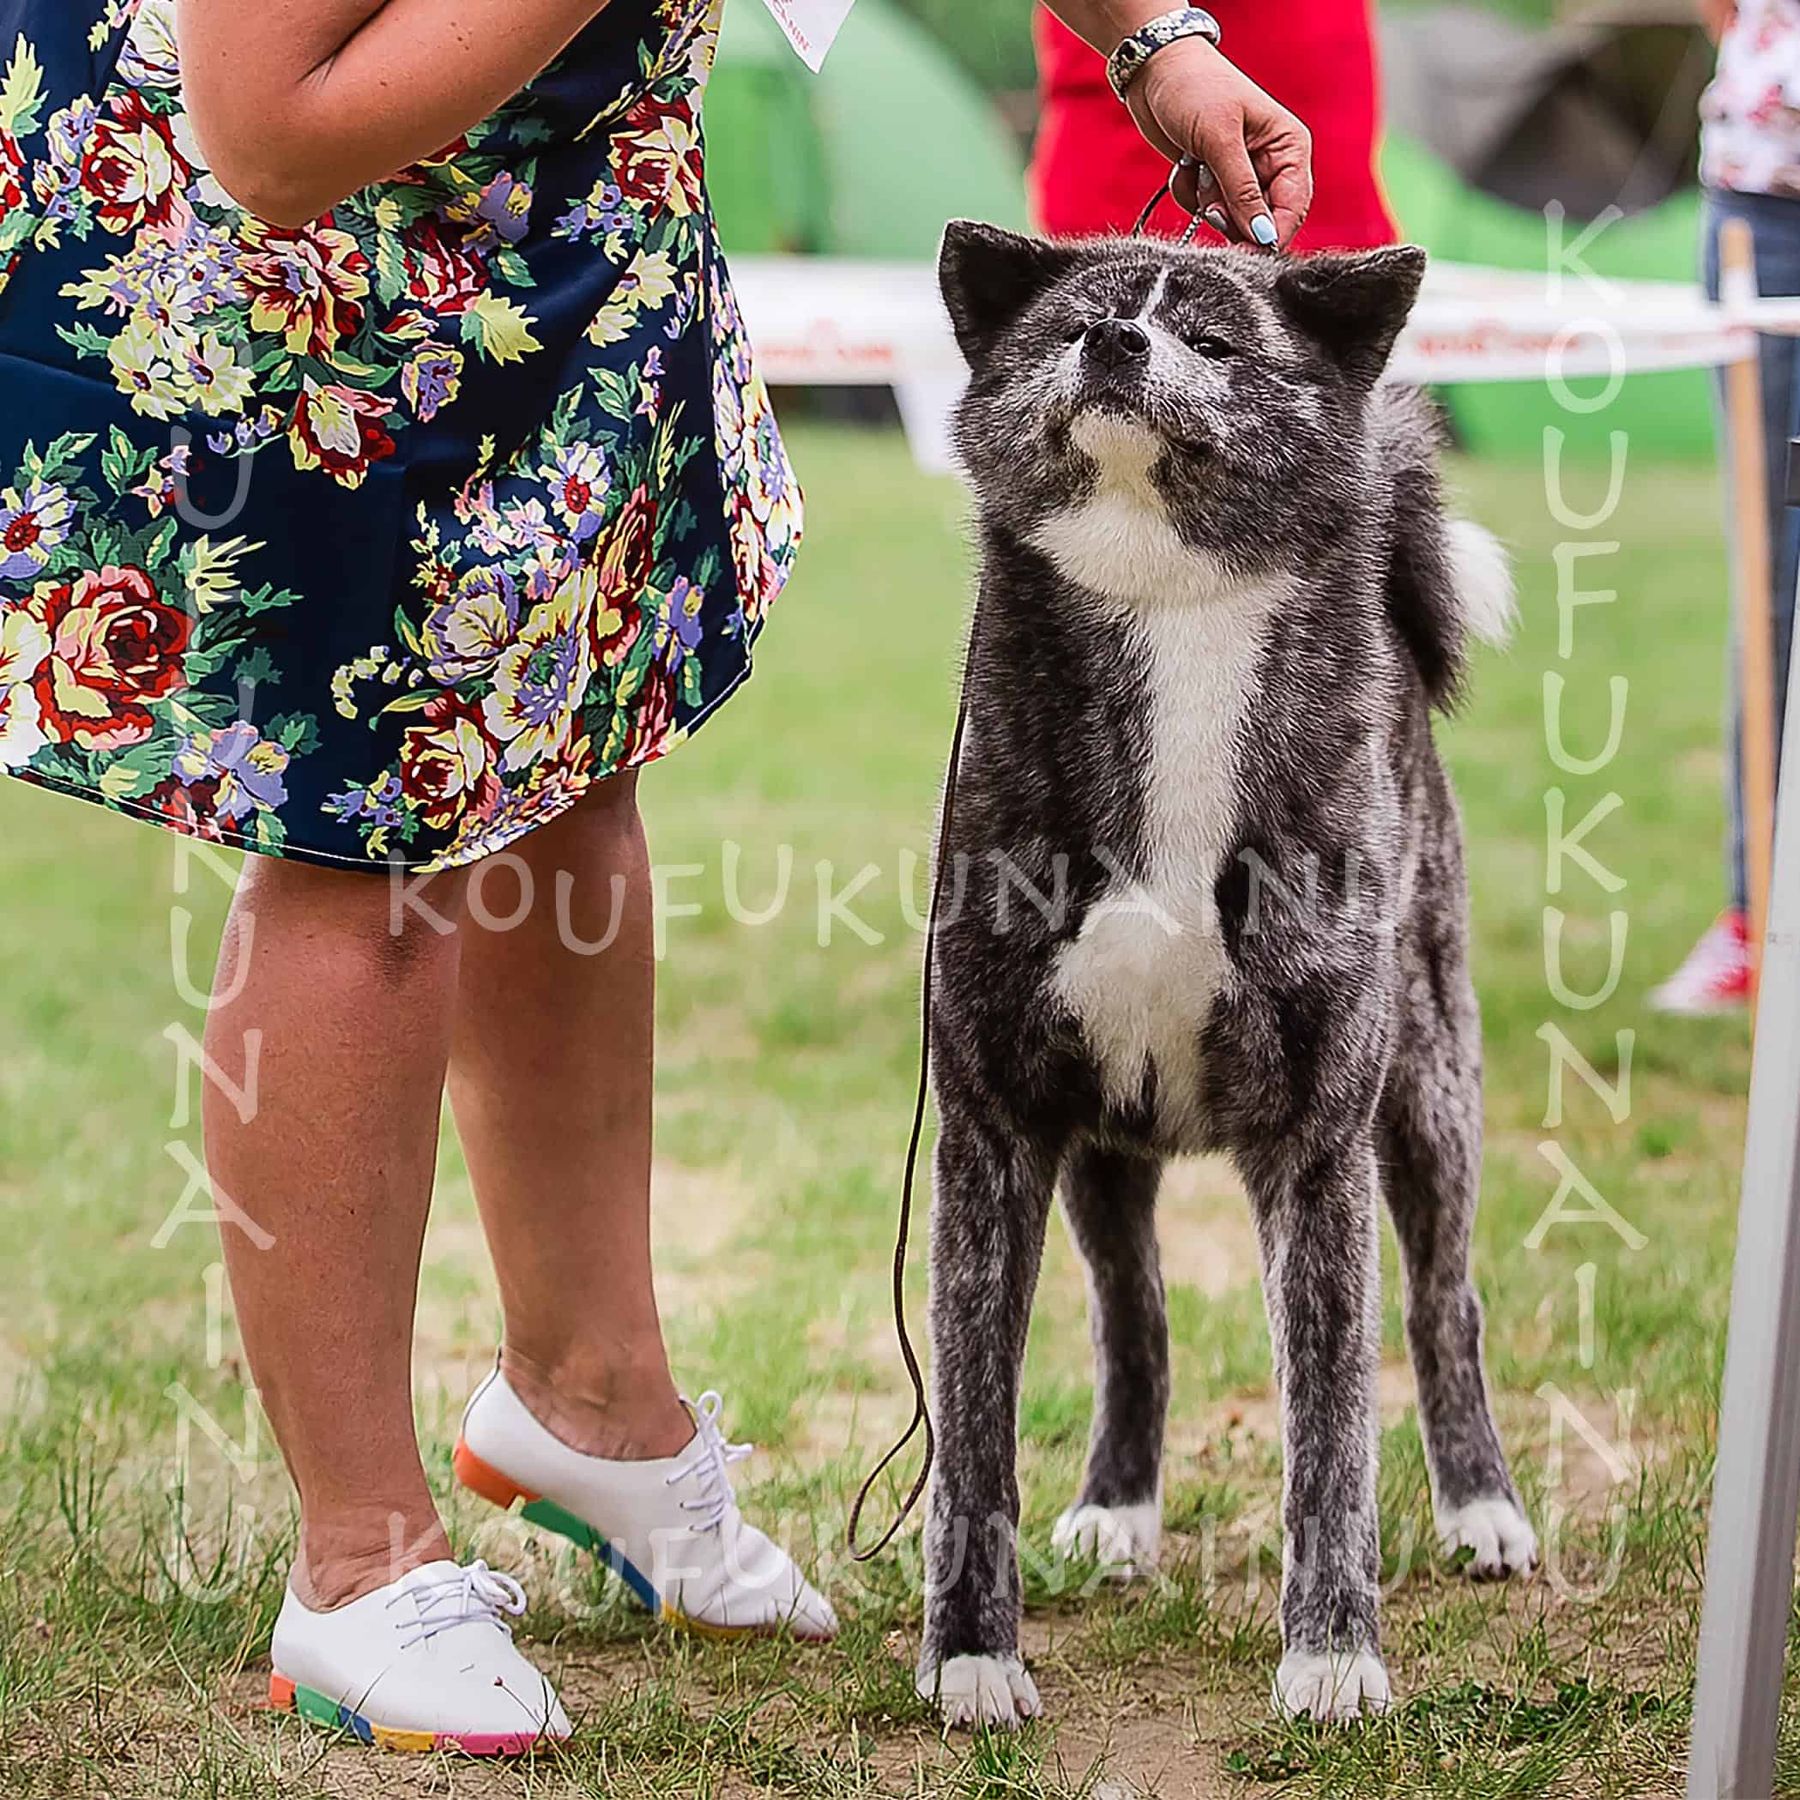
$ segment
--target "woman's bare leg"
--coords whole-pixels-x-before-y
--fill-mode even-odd
[[[649,1202],[652,1122],[654,975],[651,880],[633,775],[607,781],[569,815],[535,832],[472,890],[460,974],[449,1088],[501,1287],[505,1326],[503,1364],[510,1383],[540,1421],[578,1451],[619,1459],[673,1456],[693,1437],[668,1368],[652,1281]],[[520,908],[522,881],[531,903],[517,923],[499,930]]]
[[[225,1226],[226,1259],[247,1359],[302,1501],[302,1536],[295,1590],[315,1610],[345,1603],[449,1552],[419,1461],[412,1403],[411,1354],[419,1261],[431,1191],[456,983],[458,936],[441,935],[413,911],[395,932],[390,884],[378,877],[253,858],[246,866],[227,929],[216,992],[231,998],[209,1017],[208,1054],[234,1083],[246,1078],[246,1032],[262,1033],[254,1112],[246,1124],[232,1099],[208,1082],[204,1122],[211,1178],[274,1242],[259,1250],[241,1228]],[[450,876],[431,884],[431,906],[454,917],[463,884]]]

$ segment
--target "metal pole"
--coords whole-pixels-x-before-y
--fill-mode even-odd
[[[1773,877],[1756,1038],[1700,1641],[1688,1794],[1691,1800],[1770,1800],[1800,1511],[1800,727],[1790,706],[1777,808]],[[1789,443],[1787,504],[1800,507],[1800,438]]]

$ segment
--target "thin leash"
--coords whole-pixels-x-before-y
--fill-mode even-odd
[[[979,627],[979,606],[970,628],[935,849],[936,859],[928,915],[921,985],[921,1026],[919,1071],[914,1113],[905,1163],[892,1274],[892,1302],[897,1341],[914,1393],[914,1413],[906,1429],[862,1483],[848,1519],[847,1542],[854,1562],[869,1562],[894,1540],[926,1489],[935,1459],[936,1439],[929,1408],[927,1385],[906,1321],[905,1278],[915,1199],[915,1187],[928,1103],[936,941],[946,877],[958,779],[968,720]],[[922,1430],[924,1454],[920,1470],[901,1507],[880,1539],[866,1551],[856,1547],[862,1511],[876,1483]]]
[[[935,1460],[936,1444],[925,1377],[906,1322],[905,1279],[915,1205],[915,1190],[928,1106],[936,944],[947,871],[959,773],[966,735],[981,619],[978,604],[970,628],[935,849],[936,860],[927,919],[921,986],[921,1030],[918,1087],[904,1169],[892,1274],[892,1306],[898,1346],[913,1390],[914,1408],[911,1422],[862,1483],[848,1518],[847,1542],[853,1561],[864,1564],[880,1554],[895,1539],[926,1490]],[[857,1540],[863,1510],[877,1482],[922,1431],[923,1459],[919,1472],[898,1512],[879,1540],[867,1549],[858,1549]],[[1196,160],[1184,157],[1145,208],[1131,235],[1142,238],[1155,211],[1173,194],[1176,178]],[[1179,243],[1191,247],[1203,220],[1196,211]]]
[[[1199,170],[1203,167],[1196,158],[1187,155],[1172,167],[1168,178],[1144,208],[1132,230],[1132,237],[1143,237],[1154,214],[1165,201],[1173,198],[1175,183],[1181,173],[1189,169]],[[1182,247],[1191,247],[1196,242],[1203,219],[1203,210],[1195,210],[1190,216],[1189,222],[1178,241]]]

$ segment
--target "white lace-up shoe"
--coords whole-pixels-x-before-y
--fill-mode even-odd
[[[735,1499],[728,1468],[751,1453],[751,1446],[727,1444],[719,1428],[720,1396],[708,1392],[697,1404],[684,1401],[695,1422],[695,1438],[677,1457],[654,1461],[613,1461],[583,1454],[564,1444],[535,1418],[496,1369],[475,1393],[465,1412],[453,1463],[460,1483],[504,1509],[522,1500],[524,1517],[595,1552],[651,1612],[703,1632],[730,1635],[788,1632],[805,1641],[825,1641],[837,1634],[835,1612],[781,1548],[743,1519]]]
[[[466,1567],[441,1560],[411,1571],[389,1585],[330,1612],[313,1612],[289,1588],[273,1634],[269,1704],[315,1723],[347,1730],[364,1742],[404,1751],[458,1750],[473,1756],[514,1756],[568,1738],[570,1724],[550,1684],[514,1647],[509,1619],[525,1612],[525,1595],[516,1581],[478,1561]]]

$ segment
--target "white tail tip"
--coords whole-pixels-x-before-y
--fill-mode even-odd
[[[1509,557],[1500,541],[1487,529],[1471,520],[1453,519],[1447,522],[1446,539],[1453,583],[1465,625],[1471,634],[1491,644],[1502,645],[1509,640],[1516,617],[1515,592]]]

